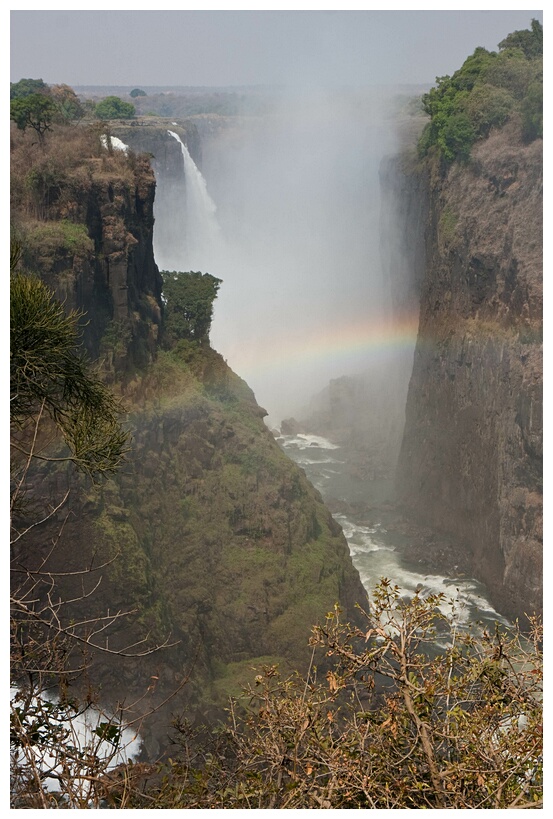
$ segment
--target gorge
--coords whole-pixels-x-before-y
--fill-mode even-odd
[[[371,131],[371,158],[380,175],[378,185],[365,167],[365,198],[352,197],[346,206],[331,189],[332,206],[320,205],[300,220],[300,231],[318,236],[316,218],[336,221],[334,197],[340,205],[342,241],[337,252],[332,233],[320,241],[330,269],[340,271],[340,257],[346,260],[347,272],[341,272],[343,311],[330,316],[325,267],[316,266],[318,281],[310,280],[312,261],[307,240],[298,252],[290,224],[280,233],[269,194],[254,200],[275,238],[264,240],[268,258],[282,258],[281,267],[290,266],[291,253],[279,246],[283,234],[299,257],[291,264],[296,282],[287,286],[285,273],[279,277],[283,293],[261,289],[274,284],[273,268],[252,265],[251,246],[245,251],[232,231],[211,248],[211,262],[224,279],[238,276],[231,302],[224,302],[224,283],[214,329],[219,349],[238,359],[252,383],[267,395],[270,423],[282,420],[283,410],[297,413],[305,419],[300,428],[350,445],[352,461],[366,459],[357,467],[379,476],[368,490],[373,502],[393,499],[396,464],[399,499],[413,521],[430,528],[452,546],[468,572],[484,582],[497,609],[512,619],[541,608],[541,254],[541,143],[520,144],[516,125],[506,126],[476,148],[470,168],[421,165],[406,151],[400,159],[385,154],[394,129],[389,125]],[[215,136],[201,117],[197,124],[207,130],[196,155],[214,175],[209,184],[242,220],[242,230],[257,235],[247,196],[257,189],[246,172],[251,166],[278,200],[288,201],[284,190],[266,180],[279,177],[259,147],[268,140],[262,125],[256,124],[262,138],[241,133],[242,123],[218,121]],[[271,119],[271,152],[282,155],[276,143],[282,130],[291,144],[296,139],[294,183],[300,193],[314,184],[309,165],[301,176],[314,124],[335,122],[317,101],[289,134],[278,118]],[[345,169],[340,156],[320,145],[317,166],[325,180],[339,189]],[[354,140],[338,146],[347,155],[352,174],[361,175],[368,142],[356,153]],[[308,406],[314,392],[315,353],[326,365],[318,387],[331,377],[330,391]],[[266,343],[263,334],[271,320],[262,312],[268,305],[290,318]],[[342,135],[355,130],[348,101],[342,100],[337,112]],[[292,290],[297,307],[310,306],[311,318],[296,323],[295,314],[281,299]],[[224,331],[234,321],[231,340],[238,326],[245,340],[238,351]],[[172,181],[160,166],[157,174],[162,196]],[[246,344],[248,322],[263,329],[260,336]],[[414,343],[421,298],[421,321],[412,379]],[[125,128],[121,134],[142,146],[137,130]],[[500,360],[504,371],[498,384],[491,375]],[[237,182],[234,201],[225,184],[227,177]],[[353,258],[345,248],[346,237],[359,248]],[[414,116],[402,128],[416,132],[419,120]],[[441,270],[457,271],[455,280],[444,279]],[[356,320],[354,304],[362,304],[363,320]],[[355,282],[370,267],[361,291]],[[366,214],[355,233],[355,214]],[[403,404],[409,408],[404,436]],[[301,376],[290,391],[294,370]],[[366,106],[373,114],[377,104],[371,99]],[[308,134],[305,147],[297,132]],[[244,286],[248,296],[236,301]],[[363,116],[355,109],[354,124]],[[170,237],[161,217],[163,235]],[[247,270],[253,266],[255,282]]]
[[[435,154],[421,161],[412,150],[397,155],[396,114],[372,97],[314,99],[260,120],[209,117],[111,122],[110,133],[132,149],[127,153],[101,144],[100,131],[53,139],[47,159],[18,132],[13,137],[14,196],[26,270],[37,270],[67,308],[84,310],[83,343],[125,405],[133,443],[124,466],[96,489],[65,467],[38,466],[29,481],[30,496],[48,495],[52,507],[71,488],[66,507],[51,517],[39,538],[16,549],[16,559],[62,573],[102,564],[102,582],[92,598],[78,601],[78,617],[93,617],[96,611],[138,611],[130,620],[117,621],[109,639],[112,651],[146,639],[168,646],[145,656],[92,656],[88,672],[106,700],[135,704],[135,716],[156,713],[144,726],[145,755],[152,760],[165,751],[172,714],[185,708],[199,722],[213,718],[260,663],[304,670],[310,665],[309,629],[338,603],[353,624],[367,597],[338,521],[354,508],[369,529],[385,520],[408,551],[411,525],[425,528],[428,573],[443,544],[462,559],[462,570],[485,584],[497,611],[512,619],[541,608],[541,141],[524,144],[512,122],[474,147],[470,164],[447,164]],[[209,343],[168,342],[161,270],[208,272],[223,279]],[[303,472],[282,451],[270,428],[289,417],[281,435],[319,435],[316,461],[327,446],[344,448],[354,497],[329,499],[335,519]],[[453,559],[432,567],[436,575],[452,571]],[[71,598],[71,581],[61,578],[59,592]],[[415,133],[423,123],[419,113],[407,121]],[[193,208],[199,197],[207,207],[200,220]],[[27,177],[29,156],[35,176]]]

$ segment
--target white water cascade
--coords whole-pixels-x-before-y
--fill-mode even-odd
[[[216,260],[221,239],[221,232],[216,216],[216,207],[207,190],[206,181],[194,162],[186,146],[175,132],[168,130],[169,135],[175,139],[180,145],[184,163],[185,189],[184,223],[183,228],[185,241],[183,246],[182,257],[178,259],[177,269],[184,271],[195,270],[207,271],[209,267],[213,265]]]

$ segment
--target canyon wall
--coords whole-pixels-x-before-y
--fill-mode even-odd
[[[397,485],[401,501],[417,521],[453,537],[470,554],[474,574],[488,585],[495,607],[513,617],[541,610],[542,598],[542,141],[524,145],[514,121],[474,147],[469,163],[447,166],[434,157],[407,173],[414,190],[420,191],[419,201],[407,216],[408,231],[421,226],[421,201],[424,215],[425,262],[420,288],[420,324],[406,411],[406,424],[397,473]]]

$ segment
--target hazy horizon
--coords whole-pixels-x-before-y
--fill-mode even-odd
[[[45,11],[11,10],[10,76],[13,82],[25,77],[40,78],[49,84],[64,83],[73,86],[181,86],[220,87],[268,85],[314,87],[391,84],[428,84],[445,73],[452,73],[478,45],[492,50],[514,29],[529,28],[532,17],[543,20],[543,11],[522,10],[450,11],[399,10],[381,11],[264,11],[151,11],[108,10],[92,11],[58,10]]]

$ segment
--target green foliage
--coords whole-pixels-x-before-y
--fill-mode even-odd
[[[11,118],[22,131],[29,126],[36,128],[33,122],[49,117],[49,124],[53,121],[68,123],[81,119],[85,113],[83,105],[71,87],[65,84],[49,86],[41,80],[24,79],[12,84],[10,89],[11,107]],[[44,102],[40,103],[34,97],[41,97]]]
[[[526,141],[530,142],[543,136],[543,81],[534,81],[528,88],[527,94],[522,104],[523,126],[523,137]]]
[[[530,83],[535,77],[537,71],[541,70],[541,59],[528,61],[520,50],[514,51],[508,50],[498,54],[497,59],[487,68],[482,77],[483,81],[498,88],[505,89],[517,100],[523,99]]]
[[[487,136],[492,127],[499,127],[504,124],[515,105],[515,101],[510,93],[502,88],[485,83],[476,86],[466,101],[465,106],[466,115],[473,128],[475,136]]]
[[[141,96],[147,96],[146,92],[139,88],[134,88],[130,93],[130,97],[135,98]]]
[[[24,131],[30,126],[37,134],[41,143],[43,142],[45,132],[51,129],[51,125],[56,113],[56,107],[53,101],[47,96],[40,94],[32,94],[22,97],[17,97],[12,100],[10,104],[10,118],[17,126],[20,130]]]
[[[179,339],[186,339],[201,343],[208,342],[213,312],[213,303],[217,295],[221,280],[211,275],[193,271],[189,272],[162,271],[163,283],[163,294],[166,300],[165,323],[166,336],[172,344]]]
[[[543,56],[543,28],[540,22],[536,19],[531,19],[531,30],[518,30],[508,35],[504,40],[499,43],[499,50],[520,49],[527,59],[531,59]]]
[[[521,112],[523,119],[523,136],[527,141],[542,135],[540,89],[542,85],[541,60],[543,31],[540,24],[534,19],[531,31],[515,32],[500,44],[500,53],[490,52],[480,46],[452,76],[437,77],[436,86],[421,98],[424,110],[431,118],[418,143],[419,154],[424,157],[433,146],[437,146],[445,159],[450,162],[457,160],[466,161],[475,142],[488,136],[492,128],[501,127],[513,112]]]
[[[47,84],[41,79],[28,79],[22,79],[16,83],[10,83],[10,99],[23,98],[33,94],[38,94],[47,92],[48,88]]]
[[[465,162],[469,157],[471,148],[476,138],[476,132],[468,116],[463,112],[456,112],[446,119],[440,131],[437,142],[444,156],[449,162],[458,159]]]
[[[449,207],[445,207],[440,215],[439,226],[439,234],[440,240],[448,244],[452,242],[455,236],[455,230],[457,222],[457,216],[453,213]]]
[[[37,223],[35,227],[27,231],[24,257],[26,261],[34,257],[57,254],[61,251],[77,256],[85,256],[94,252],[94,242],[89,236],[85,225],[64,220]]]
[[[102,120],[121,119],[129,119],[135,117],[135,108],[132,103],[128,103],[115,96],[108,96],[96,104],[94,111],[95,117]]]
[[[14,429],[24,431],[30,421],[41,417],[50,418],[57,427],[70,451],[70,457],[80,469],[91,475],[116,469],[122,458],[128,437],[119,424],[120,407],[104,385],[92,374],[76,351],[79,339],[77,327],[78,313],[66,315],[62,305],[54,299],[52,292],[39,280],[17,274],[10,281],[10,420]]]

